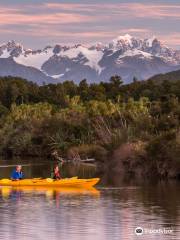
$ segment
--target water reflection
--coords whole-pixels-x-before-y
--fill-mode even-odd
[[[30,240],[34,240],[49,239],[54,240],[58,239],[65,240],[69,239],[76,240],[109,240],[123,239],[134,240],[138,239],[157,240],[155,239],[163,240],[180,239],[180,183],[175,181],[163,182],[148,184],[144,183],[138,184],[134,182],[128,183],[119,183],[116,185],[112,175],[113,185],[119,187],[112,187],[102,186],[97,189],[92,189],[88,190],[82,189],[59,189],[23,187],[19,188],[0,187],[0,240],[6,240],[10,239],[17,240],[21,239]],[[62,171],[65,177],[70,176],[93,177],[97,174],[92,166],[87,166],[69,165],[65,165]],[[26,176],[40,177],[43,169],[44,178],[48,176],[51,167],[49,163],[44,163],[44,165],[24,166]],[[168,235],[158,234],[149,234],[142,236],[136,236],[134,231],[137,226],[149,229],[155,229],[172,228],[173,232]],[[7,177],[8,169],[3,168],[3,173],[0,171],[1,176]]]
[[[47,197],[48,198],[53,199],[61,195],[71,195],[69,196],[77,195],[75,196],[82,195],[89,195],[98,197],[100,195],[100,191],[97,189],[93,187],[87,189],[81,188],[69,188],[71,187],[65,188],[66,187],[60,188],[42,187],[30,187],[32,186],[26,187],[11,187],[4,186],[0,187],[0,195],[3,199],[7,199],[12,197],[13,196],[17,195],[18,197],[22,195],[22,193],[25,194],[29,194],[29,196],[33,195],[34,194],[41,194]]]
[[[25,239],[29,240],[38,239],[63,239],[61,240],[70,239],[76,240],[85,239],[89,240],[93,238],[98,240],[111,239],[126,239],[130,240],[139,239],[134,233],[134,229],[138,226],[154,229],[168,227],[173,229],[172,235],[145,235],[143,239],[158,239],[162,240],[171,239],[179,239],[180,237],[180,206],[178,202],[174,201],[168,201],[171,199],[169,194],[172,187],[171,195],[178,188],[168,185],[166,194],[161,192],[161,186],[154,186],[151,193],[154,197],[149,197],[149,188],[132,186],[130,187],[93,189],[89,191],[81,189],[65,189],[23,188],[10,188],[4,187],[0,189],[0,239]],[[157,199],[160,195],[160,200]]]

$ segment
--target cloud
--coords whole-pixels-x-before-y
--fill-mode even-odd
[[[51,3],[38,4],[34,5],[24,5],[22,4],[13,8],[14,7],[5,7],[0,5],[0,24],[8,25],[13,24],[73,24],[80,23],[78,24],[96,22],[96,24],[106,22],[110,22],[127,19],[141,18],[148,19],[163,19],[167,18],[180,19],[180,5],[147,4],[137,3],[123,3],[115,4],[109,3],[101,4],[89,4],[67,3]]]
[[[54,41],[58,39],[65,39],[69,42],[86,41],[105,41],[127,33],[141,37],[147,37],[155,34],[164,40],[168,37],[165,42],[178,46],[180,42],[178,30],[180,17],[180,5],[156,3],[109,3],[111,2],[97,3],[90,4],[84,3],[59,3],[50,1],[45,3],[38,3],[33,5],[24,1],[23,3],[12,5],[0,4],[0,29],[2,37],[7,36],[19,35],[20,40],[23,36],[31,38],[41,39],[45,38]],[[172,28],[165,28],[164,26],[168,23],[172,24],[171,20],[173,20]]]
[[[133,4],[122,4],[121,7],[123,8],[120,8],[130,12],[131,16],[142,18],[143,18],[162,19],[167,17],[172,18],[176,18],[180,19],[180,6],[178,5],[173,5],[155,4],[145,4],[135,3]]]
[[[65,3],[54,3],[50,2],[52,3],[45,3],[43,6],[48,9],[57,9],[65,11],[83,11],[96,13],[100,13],[101,16],[103,12],[104,13],[109,13],[109,16],[112,17],[115,15],[119,15],[121,17],[126,17],[131,18],[133,17],[144,18],[161,19],[167,17],[180,19],[180,7],[179,5],[171,4],[166,4],[134,3],[115,3],[117,4],[107,3],[101,4],[95,3],[97,4],[87,4]]]
[[[127,29],[122,29],[121,32],[128,33],[126,32],[131,33],[147,33],[151,32],[150,29],[142,28],[125,28]]]
[[[14,30],[3,28],[5,29],[0,28],[1,34],[6,34],[19,35],[19,38],[22,42],[22,38],[31,36],[31,38],[35,38],[44,39],[44,35],[48,41],[54,44],[57,43],[63,44],[67,44],[67,38],[68,40],[68,44],[80,43],[93,42],[101,41],[105,43],[107,43],[113,39],[120,35],[127,34],[132,34],[133,36],[137,36],[143,38],[151,37],[151,36],[155,34],[157,38],[165,44],[172,47],[178,47],[180,42],[180,33],[178,32],[169,33],[167,39],[167,34],[160,34],[159,32],[155,33],[153,30],[137,28],[120,29],[119,31],[93,31],[75,32],[71,32],[59,31],[55,29],[50,30],[47,28],[43,27],[38,31],[33,28],[26,31],[24,31],[20,29],[14,29]]]
[[[13,23],[14,24],[30,24],[32,23],[41,24],[45,23],[50,24],[67,24],[72,23],[95,22],[93,21],[102,22],[103,20],[110,21],[127,18],[129,19],[136,18],[141,18],[160,19],[169,18],[180,19],[180,5],[147,4],[137,3],[123,3],[115,4],[109,3],[101,4],[89,4],[67,3],[51,3],[38,4],[34,5],[24,5],[22,4],[13,8],[14,7],[5,7],[0,4],[0,24],[4,24],[8,25]]]
[[[48,9],[68,11],[82,11],[91,12],[100,7],[101,6],[97,3],[98,4],[87,4],[71,3],[54,3],[50,2],[52,3],[44,3],[43,6],[44,8]],[[101,7],[102,9],[102,4]]]
[[[25,25],[26,24],[64,24],[75,23],[88,22],[93,20],[92,18],[87,16],[83,16],[79,14],[62,13],[48,14],[31,15],[27,15],[20,13],[7,13],[1,12],[0,15],[0,24],[3,25],[21,24]]]
[[[49,29],[44,27],[42,27],[39,31],[33,28],[26,31],[24,31],[20,29],[13,30],[4,28],[0,28],[1,33],[4,34],[10,33],[13,34],[17,34],[23,36],[27,36],[42,37],[46,36],[47,37],[57,37],[60,39],[63,37],[73,38],[74,41],[74,38],[82,39],[82,40],[86,38],[92,40],[93,38],[97,39],[98,38],[103,38],[114,37],[115,35],[116,34],[112,31],[113,32],[107,31],[91,31],[75,32],[67,31],[69,32],[64,31],[60,31],[52,28],[50,32]]]
[[[173,32],[175,33],[171,33],[168,35],[168,39],[166,34],[162,35],[163,34],[158,34],[158,36],[164,43],[173,47],[178,47],[176,46],[180,47],[180,32]]]

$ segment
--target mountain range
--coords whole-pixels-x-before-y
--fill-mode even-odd
[[[89,45],[85,45],[79,44],[71,46],[66,46],[58,44],[54,46],[47,46],[41,49],[35,50],[25,48],[20,44],[12,40],[6,43],[0,45],[0,76],[18,76],[37,83],[40,85],[48,83],[57,83],[66,80],[74,80],[77,84],[83,79],[87,79],[88,82],[93,82],[108,81],[112,75],[120,75],[125,83],[128,83],[132,81],[134,77],[140,80],[147,79],[156,74],[179,70],[180,68],[180,50],[176,50],[168,47],[165,45],[155,37],[144,39],[137,38],[126,34],[126,35],[118,37],[107,44],[100,43]]]

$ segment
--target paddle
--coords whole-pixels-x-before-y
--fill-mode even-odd
[[[49,183],[54,181],[54,179],[50,178],[46,178],[46,181],[49,182]]]
[[[12,181],[9,179],[2,179],[0,182],[3,183],[8,183]]]

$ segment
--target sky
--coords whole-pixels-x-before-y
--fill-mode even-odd
[[[155,36],[165,44],[176,49],[180,49],[180,0],[154,0],[150,1],[144,0],[88,0],[68,0],[64,1],[52,0],[0,0],[0,43],[6,42],[12,39],[22,44],[27,48],[32,48],[36,49],[43,46],[57,44],[73,44],[77,43],[88,44],[99,42],[108,43],[113,39],[120,35],[129,34],[136,37],[147,38]]]

